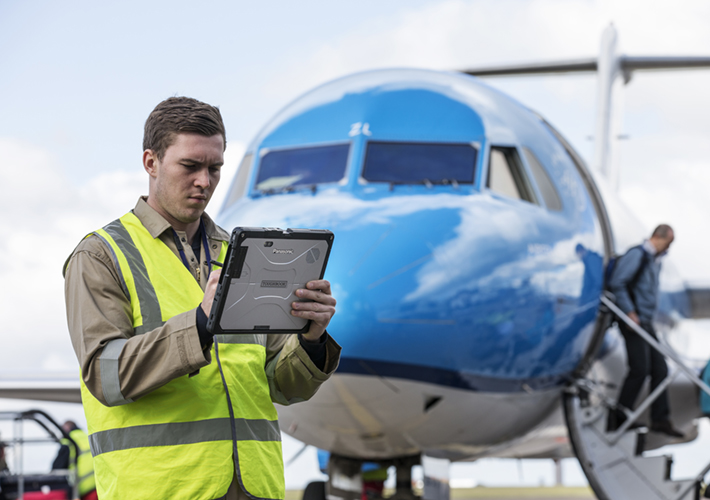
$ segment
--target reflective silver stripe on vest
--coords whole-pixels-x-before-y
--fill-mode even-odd
[[[135,334],[143,334],[163,325],[161,310],[154,287],[150,281],[144,261],[132,238],[120,220],[115,220],[103,228],[114,240],[123,253],[133,276],[143,324],[135,328]]]
[[[229,418],[221,418],[189,422],[157,424],[114,429],[94,433],[89,436],[91,450],[94,457],[104,453],[136,448],[181,445],[215,441],[232,441],[232,432]],[[280,441],[280,432],[277,421],[259,420],[235,419],[238,440],[275,441]]]
[[[221,344],[251,344],[266,346],[266,334],[220,334],[215,336],[216,341]]]
[[[102,389],[105,400],[109,406],[117,406],[133,402],[133,400],[124,398],[120,390],[119,367],[119,358],[123,347],[128,339],[116,339],[108,342],[104,348],[100,357],[100,372]]]
[[[281,441],[281,436],[278,421],[272,421],[260,419],[240,419],[236,418],[235,421],[238,441],[246,441],[248,440],[266,442],[267,441]]]

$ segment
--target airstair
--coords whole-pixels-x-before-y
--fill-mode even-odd
[[[565,395],[564,408],[571,443],[591,486],[599,500],[697,500],[700,496],[701,482],[710,469],[710,463],[694,477],[678,480],[672,477],[673,457],[668,455],[651,456],[647,450],[674,443],[670,438],[651,432],[645,427],[635,428],[631,426],[672,383],[673,393],[671,397],[693,398],[698,399],[698,387],[710,395],[710,389],[698,376],[694,370],[686,366],[681,359],[672,349],[661,343],[631,320],[614,303],[608,296],[602,296],[602,314],[612,315],[624,322],[646,341],[651,347],[664,355],[669,365],[669,374],[659,386],[640,403],[635,411],[617,407],[627,415],[627,420],[615,432],[606,432],[607,416],[610,409],[616,408],[616,396],[612,397],[613,390],[620,381],[618,369],[613,378],[603,372],[610,367],[593,365],[571,385]],[[697,435],[696,426],[692,424],[683,428],[691,440]],[[686,423],[699,416],[699,412],[692,415],[684,415]]]

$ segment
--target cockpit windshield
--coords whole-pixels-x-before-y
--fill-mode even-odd
[[[368,143],[363,176],[365,180],[372,182],[386,182],[394,184],[452,184],[473,183],[477,153],[477,149],[469,144],[423,143],[373,142]]]
[[[255,188],[262,191],[275,191],[286,190],[300,186],[312,186],[324,183],[337,182],[344,178],[350,144],[341,144],[312,147],[303,147],[291,149],[281,149],[266,152],[261,159]]]

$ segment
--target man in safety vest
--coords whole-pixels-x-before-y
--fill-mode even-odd
[[[67,421],[62,424],[62,428],[71,440],[64,438],[60,440],[61,445],[57,455],[52,466],[52,470],[67,469],[75,473],[78,486],[78,492],[81,500],[96,500],[97,496],[94,475],[93,463],[87,434],[82,430],[72,421]]]
[[[211,269],[210,260],[224,262],[229,237],[204,211],[219,181],[226,138],[221,114],[217,108],[187,97],[174,97],[159,103],[145,123],[142,161],[149,178],[149,193],[127,214],[88,235],[76,248],[65,265],[65,291],[69,331],[81,368],[81,388],[99,499],[284,499],[285,491],[280,431],[274,403],[289,404],[309,399],[337,367],[341,349],[325,330],[336,310],[328,281],[311,281],[296,294],[311,301],[294,303],[290,314],[311,320],[309,332],[302,335],[212,335],[205,329],[220,273]]]

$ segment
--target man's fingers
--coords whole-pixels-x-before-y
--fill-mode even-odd
[[[323,293],[325,292],[318,290],[314,290],[300,289],[296,291],[296,295],[300,298],[314,301],[320,303],[332,306],[336,306],[336,299],[329,294]]]
[[[313,280],[306,284],[307,289],[312,290],[320,290],[327,295],[331,295],[331,286],[328,280]]]
[[[329,312],[310,311],[296,310],[292,310],[291,313],[293,315],[305,319],[311,320],[316,323],[320,325],[324,328],[328,325],[333,315]]]
[[[307,311],[326,312],[335,312],[335,308],[331,305],[318,302],[293,302],[291,307],[295,310]]]

